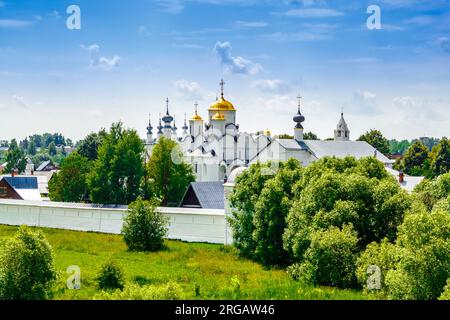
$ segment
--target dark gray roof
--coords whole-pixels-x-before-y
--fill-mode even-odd
[[[201,208],[216,209],[224,209],[224,191],[223,182],[219,181],[218,182],[214,181],[215,182],[192,182],[190,186],[194,192],[198,199],[200,204]]]
[[[51,161],[49,160],[42,162],[36,170],[37,171],[42,171],[47,165],[51,163]]]
[[[37,177],[4,177],[3,179],[12,187],[15,189],[38,189],[38,182]]]

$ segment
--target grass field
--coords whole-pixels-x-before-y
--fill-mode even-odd
[[[166,249],[156,253],[145,253],[129,252],[123,242],[121,236],[52,229],[41,229],[53,247],[59,278],[54,291],[54,299],[91,299],[98,292],[95,279],[102,264],[111,259],[115,260],[123,269],[128,283],[147,284],[164,284],[170,281],[176,282],[183,288],[185,299],[348,299],[365,299],[359,291],[343,290],[331,288],[316,288],[304,286],[295,281],[291,280],[283,270],[265,270],[257,263],[238,257],[237,253],[233,247],[218,245],[198,243],[188,243],[177,241],[166,241]],[[81,268],[81,290],[70,290],[66,288],[67,266],[76,265]],[[18,228],[0,225],[0,249],[8,238],[14,235]],[[233,276],[240,284],[240,291],[233,290],[230,283]]]

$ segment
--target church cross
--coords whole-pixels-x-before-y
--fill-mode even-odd
[[[224,87],[225,83],[223,79],[222,79],[220,83],[221,89],[221,95],[223,99],[224,93]]]

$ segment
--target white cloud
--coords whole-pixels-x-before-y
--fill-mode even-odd
[[[262,66],[249,60],[239,56],[231,56],[232,45],[228,42],[216,42],[214,49],[215,54],[219,57],[220,61],[227,71],[234,74],[252,74],[250,75],[256,74],[263,70]]]
[[[90,63],[89,67],[93,69],[99,69],[107,71],[111,71],[119,66],[120,58],[118,55],[114,55],[112,58],[108,58],[100,56],[100,49],[99,45],[95,44],[92,45],[88,47],[81,45],[81,47],[89,52],[90,56]]]
[[[313,18],[334,17],[339,17],[344,15],[344,13],[334,9],[324,8],[306,8],[302,9],[293,9],[288,11],[284,13],[284,15],[292,17],[309,18]]]
[[[351,113],[360,114],[372,114],[378,111],[377,108],[377,95],[371,92],[367,91],[359,91],[354,93],[352,103],[350,107],[350,111]]]
[[[261,21],[237,21],[236,24],[238,27],[247,28],[260,28],[267,27],[268,25],[268,23]]]
[[[196,101],[207,100],[212,100],[215,95],[211,92],[207,92],[201,87],[199,83],[182,79],[183,80],[178,80],[174,82],[175,93],[177,97],[183,100],[193,101],[198,100]]]
[[[27,103],[25,101],[24,97],[17,95],[13,95],[12,98],[13,101],[16,106],[20,106],[19,107],[28,109],[29,107]]]
[[[265,80],[258,80],[254,81],[251,85],[251,87],[259,90],[264,93],[280,93],[278,94],[289,92],[290,90],[290,86],[281,80],[277,79],[270,80],[272,79],[267,79]]]
[[[23,28],[31,26],[35,22],[27,20],[7,19],[0,19],[0,28]]]

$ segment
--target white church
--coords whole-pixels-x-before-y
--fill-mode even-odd
[[[334,140],[330,141],[312,140],[304,140],[303,135],[304,129],[302,125],[305,119],[301,112],[301,100],[299,96],[297,114],[294,115],[293,139],[281,139],[271,136],[270,131],[255,133],[241,132],[236,120],[236,108],[231,102],[225,99],[224,92],[224,83],[222,79],[220,96],[209,108],[206,122],[199,113],[197,104],[195,104],[195,111],[188,125],[185,118],[181,138],[178,134],[174,118],[169,112],[169,101],[166,99],[166,111],[164,116],[160,117],[156,135],[153,135],[153,128],[150,121],[147,130],[146,144],[148,156],[150,156],[153,147],[162,136],[178,142],[184,155],[186,161],[192,164],[195,172],[197,181],[226,181],[235,168],[244,168],[256,162],[266,162],[271,160],[275,163],[293,158],[297,159],[305,166],[323,157],[330,156],[341,158],[348,156],[353,156],[358,159],[362,157],[374,156],[388,168],[392,167],[393,162],[366,142],[350,140],[350,131],[342,113],[334,133]]]

